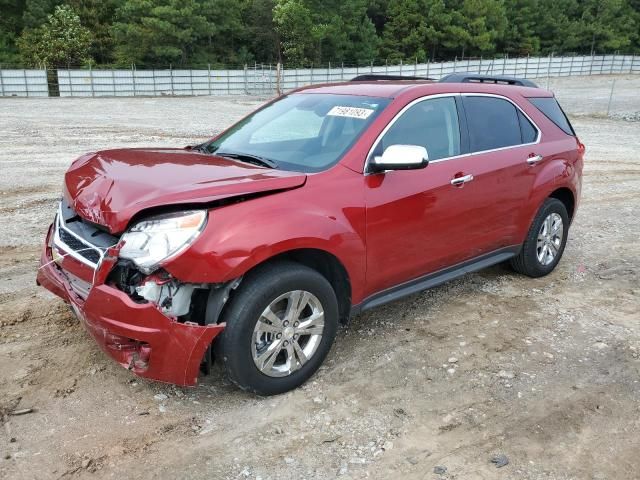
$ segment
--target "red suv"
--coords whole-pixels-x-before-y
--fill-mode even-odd
[[[439,82],[371,78],[353,82],[302,88],[269,102],[210,141],[182,149],[119,149],[87,154],[74,161],[65,176],[63,198],[46,240],[37,282],[66,300],[107,354],[140,376],[181,385],[195,385],[201,369],[207,371],[216,357],[236,385],[259,394],[278,394],[300,385],[318,369],[330,349],[340,323],[362,311],[426,289],[469,272],[508,260],[516,271],[535,278],[550,273],[561,258],[580,195],[584,148],[552,94],[525,80],[455,74]]]

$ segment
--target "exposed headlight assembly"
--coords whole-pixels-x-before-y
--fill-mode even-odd
[[[122,258],[132,260],[144,274],[149,274],[156,270],[161,264],[183,252],[198,236],[202,231],[207,221],[207,210],[194,210],[175,212],[154,216],[139,222],[130,228],[122,237],[124,243],[118,255]]]

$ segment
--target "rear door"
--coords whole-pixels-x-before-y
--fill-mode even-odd
[[[528,117],[509,99],[495,95],[479,94],[463,94],[462,97],[469,137],[470,160],[467,164],[468,172],[473,175],[473,200],[477,208],[477,215],[468,220],[468,229],[473,232],[474,243],[471,255],[476,256],[491,252],[501,248],[516,245],[519,241],[519,221],[528,202],[535,179],[537,169],[533,168],[538,163],[544,160],[539,151],[540,131]]]

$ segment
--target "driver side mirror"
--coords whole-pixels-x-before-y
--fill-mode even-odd
[[[416,145],[391,145],[384,150],[382,156],[374,157],[370,165],[373,172],[380,172],[388,170],[402,170],[421,169],[426,167],[429,163],[427,151],[425,147]]]

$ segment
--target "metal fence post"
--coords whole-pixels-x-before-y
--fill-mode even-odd
[[[153,95],[156,96],[158,95],[156,83],[156,77],[155,73],[156,69],[154,67],[152,70],[153,88]]]
[[[170,64],[170,79],[171,95],[174,96],[174,82],[173,73],[172,64]]]
[[[89,68],[90,80],[91,92],[91,96],[94,97],[95,97],[94,85],[93,80],[92,66],[90,63]]]
[[[22,70],[23,74],[23,79],[25,86],[25,92],[27,97],[29,97],[29,92],[28,83],[26,75],[26,69],[24,69]]]
[[[616,54],[614,53],[611,61],[610,74],[612,74],[614,73],[614,69],[615,63]]]
[[[244,66],[244,88],[245,94],[249,95],[248,88],[248,82],[247,73],[248,67],[246,63]]]
[[[70,72],[69,66],[66,71],[67,73],[67,78],[69,89],[69,94],[72,98],[74,96],[73,93],[73,87]],[[61,69],[57,69],[58,75],[59,77],[60,70]]]
[[[275,92],[276,96],[280,96],[280,62],[277,62],[276,65],[275,76],[276,74],[275,83]]]
[[[111,74],[112,80],[112,85],[113,95],[115,98],[116,94],[115,73],[113,67],[111,69],[112,76]]]
[[[0,67],[0,96],[5,96],[4,84],[3,79],[3,71]],[[45,72],[45,79],[46,77],[46,70]]]
[[[570,67],[569,76],[572,76],[573,71],[573,67],[574,61],[575,56],[572,56],[571,59]]]
[[[429,59],[428,57],[427,60],[427,71],[426,76],[429,77],[430,64]]]
[[[330,83],[331,81],[330,75],[331,67],[331,62],[328,62],[327,77],[327,83]]]
[[[135,98],[136,94],[136,84],[135,77],[134,64],[132,64],[131,69],[132,77],[133,95]]]
[[[209,63],[208,66],[208,95],[211,95],[211,67]]]
[[[607,109],[606,116],[609,117],[612,100],[613,96],[616,79],[613,79],[612,83],[611,88]]]

